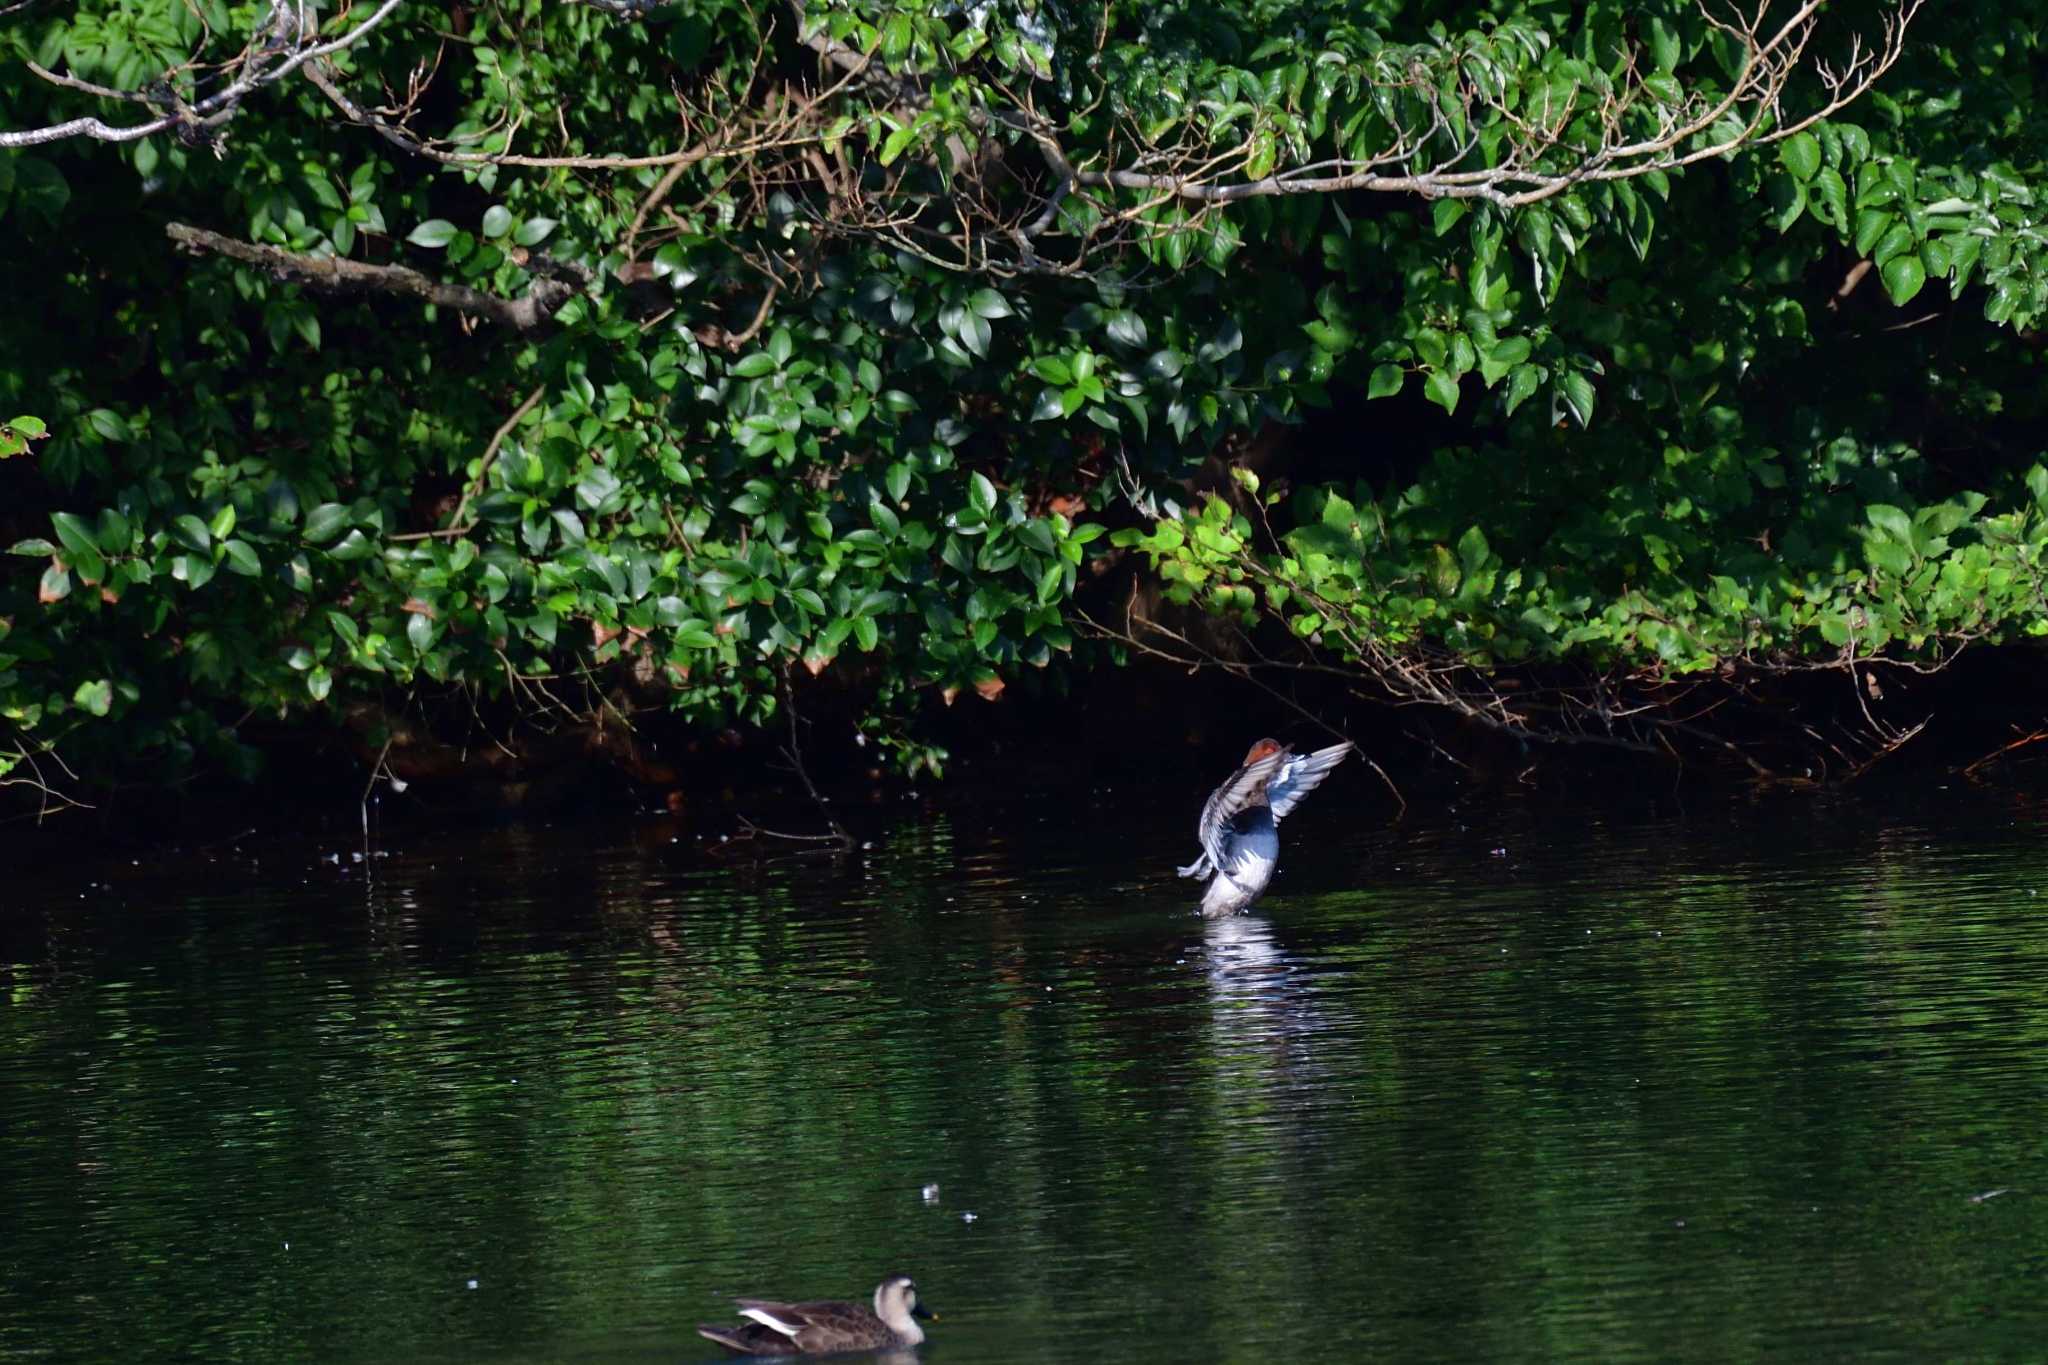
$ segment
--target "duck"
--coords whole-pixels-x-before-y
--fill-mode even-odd
[[[699,1324],[698,1334],[741,1356],[814,1355],[908,1347],[922,1343],[925,1335],[917,1319],[936,1320],[936,1316],[921,1303],[914,1280],[906,1274],[891,1274],[874,1291],[872,1306],[840,1301],[789,1303],[747,1297],[735,1300],[741,1316],[751,1321],[733,1326]]]
[[[1201,902],[1201,914],[1213,918],[1244,912],[1264,892],[1276,868],[1278,853],[1277,825],[1356,747],[1349,741],[1300,755],[1271,738],[1262,738],[1252,745],[1241,766],[1207,798],[1197,826],[1202,853],[1192,864],[1175,869],[1180,877],[1210,877]]]

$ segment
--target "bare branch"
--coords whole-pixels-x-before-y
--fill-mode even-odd
[[[188,104],[170,89],[170,73],[166,73],[153,96],[146,92],[138,98],[154,107],[170,106],[170,111],[154,119],[128,126],[109,125],[97,117],[85,117],[38,129],[0,132],[0,148],[33,146],[78,137],[122,144],[168,130],[194,144],[211,143],[250,93],[284,79],[312,60],[325,59],[358,43],[397,9],[402,0],[384,0],[363,22],[327,43],[312,41],[299,22],[298,10],[286,0],[275,0],[269,15],[242,53],[228,65],[236,74],[222,89]],[[68,76],[60,76],[32,66],[37,75],[61,86],[127,101],[137,101],[137,95],[114,91]]]
[[[577,0],[579,2],[613,16],[637,22],[646,19],[670,0]]]
[[[349,121],[370,129],[399,150],[442,164],[597,170],[626,170],[661,167],[684,169],[712,159],[741,158],[813,146],[822,141],[826,122],[820,110],[855,81],[859,70],[847,73],[828,86],[797,98],[783,98],[769,115],[736,123],[728,116],[713,115],[707,120],[716,132],[691,146],[660,154],[532,155],[486,151],[420,137],[402,123],[361,106],[342,89],[331,66],[308,66],[307,76]],[[756,56],[757,69],[767,62],[769,35],[764,34],[762,48]],[[493,135],[499,130],[493,129],[465,140],[472,141]],[[649,195],[650,208],[662,196]]]
[[[1892,0],[1873,43],[1852,35],[1837,65],[1810,58],[1825,0],[1800,0],[1780,22],[1766,0],[1733,19],[1719,19],[1700,1],[1705,22],[1737,43],[1741,64],[1717,92],[1674,96],[1631,48],[1617,54],[1611,70],[1557,98],[1522,104],[1480,83],[1469,49],[1445,44],[1388,49],[1367,78],[1401,107],[1377,149],[1245,173],[1285,140],[1275,126],[1237,122],[1224,138],[1189,119],[1163,145],[1124,116],[1106,115],[1109,136],[1085,155],[1062,144],[1073,118],[1041,114],[1026,83],[1011,91],[999,76],[976,73],[1004,103],[965,110],[966,123],[985,144],[981,156],[957,156],[958,137],[884,168],[870,162],[852,193],[825,192],[831,210],[813,210],[820,231],[870,236],[941,267],[995,275],[1088,273],[1091,259],[1148,239],[1197,231],[1211,211],[1254,198],[1356,191],[1481,200],[1507,209],[1537,203],[1579,186],[1663,173],[1792,137],[1862,97],[1897,61],[1924,0]],[[808,19],[801,0],[790,0],[801,40],[830,68],[857,80],[852,93],[897,119],[916,115],[931,103],[923,81],[891,74]],[[1794,79],[1819,88],[1803,110],[1789,108]],[[1037,156],[1037,169],[1001,153],[1018,145]],[[1061,210],[1079,195],[1089,211],[1068,219]],[[1481,134],[1503,131],[1479,165]],[[788,188],[798,180],[779,167],[762,170]]]
[[[1564,148],[1560,135],[1576,109],[1567,107],[1539,128],[1468,87],[1467,97],[1510,118],[1520,132],[1496,165],[1456,172],[1470,146],[1458,149],[1427,170],[1393,174],[1377,168],[1407,158],[1403,130],[1385,152],[1355,163],[1324,162],[1230,184],[1194,168],[1163,173],[1110,169],[1075,170],[1061,157],[1046,158],[1057,178],[1084,186],[1159,191],[1196,203],[1231,203],[1257,197],[1356,190],[1418,194],[1430,198],[1477,198],[1509,208],[1540,202],[1581,183],[1629,179],[1729,155],[1742,147],[1768,145],[1793,136],[1861,97],[1900,58],[1906,31],[1925,0],[1904,0],[1885,21],[1881,46],[1871,50],[1854,41],[1844,68],[1816,68],[1827,98],[1819,107],[1790,120],[1781,116],[1780,101],[1788,81],[1801,66],[1823,0],[1808,0],[1768,38],[1758,36],[1763,11],[1745,28],[1709,19],[1744,44],[1744,63],[1720,100],[1663,111],[1655,135],[1630,141],[1619,140],[1620,112],[1640,102],[1640,83],[1607,97],[1603,109],[1606,140],[1592,148]],[[1546,169],[1544,156],[1556,148],[1577,157],[1577,165]],[[1715,132],[1737,110],[1745,111],[1737,127]],[[1049,148],[1049,136],[1033,131],[1041,148]],[[1688,150],[1685,144],[1703,136],[1709,140]]]
[[[332,292],[399,294],[487,319],[519,331],[536,331],[548,325],[556,311],[578,291],[574,285],[557,278],[537,276],[523,297],[510,300],[463,286],[442,283],[407,267],[374,265],[333,257],[317,257],[232,238],[174,221],[166,226],[166,234],[175,244],[195,253],[210,252],[259,268],[291,281]]]

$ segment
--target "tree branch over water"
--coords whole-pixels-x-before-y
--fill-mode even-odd
[[[1534,205],[1580,187],[1641,179],[1791,139],[1861,99],[1898,60],[1923,0],[1902,0],[1880,16],[1874,38],[1852,32],[1833,61],[1814,54],[1824,0],[1806,0],[1780,20],[1768,0],[1724,20],[1703,3],[1700,14],[1735,66],[1724,87],[1679,85],[1675,40],[1655,51],[1624,46],[1606,67],[1576,61],[1545,68],[1535,35],[1508,30],[1384,49],[1364,67],[1316,67],[1356,81],[1375,107],[1348,147],[1333,129],[1317,132],[1296,101],[1250,96],[1213,118],[1192,108],[1158,128],[1147,128],[1120,92],[1074,69],[1079,91],[1057,110],[1043,105],[1033,81],[1006,81],[970,61],[918,76],[895,75],[796,8],[803,40],[828,66],[862,79],[853,93],[896,132],[868,164],[862,194],[838,200],[820,227],[872,234],[943,267],[998,274],[1079,272],[1135,244],[1203,231],[1217,209],[1259,198],[1368,192],[1484,202],[1506,210]],[[932,109],[932,91],[940,77],[979,83],[983,99],[947,120]],[[936,175],[942,212],[907,212]],[[1003,152],[1008,144],[1037,155],[1038,171]],[[931,133],[907,140],[915,155],[892,150],[908,131],[927,125]],[[1079,144],[1077,115],[1106,130]]]
[[[332,256],[318,257],[227,237],[218,233],[176,222],[166,225],[166,236],[190,252],[217,254],[263,270],[287,280],[331,292],[399,295],[478,316],[522,332],[541,329],[577,290],[575,283],[545,275],[536,276],[526,296],[511,300],[460,285],[444,283],[407,267],[369,264]]]

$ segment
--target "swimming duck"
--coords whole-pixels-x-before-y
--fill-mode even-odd
[[[1244,911],[1264,891],[1274,872],[1278,854],[1277,825],[1354,747],[1349,741],[1300,756],[1268,737],[1253,744],[1241,766],[1205,802],[1197,829],[1203,852],[1194,863],[1176,870],[1181,877],[1211,876],[1200,906],[1204,916],[1217,917]]]
[[[789,1303],[755,1299],[736,1299],[740,1315],[752,1321],[731,1327],[699,1324],[699,1334],[737,1354],[754,1356],[824,1354],[915,1346],[925,1339],[916,1319],[937,1319],[919,1300],[915,1284],[908,1275],[896,1274],[884,1279],[874,1292],[872,1306],[840,1301]]]

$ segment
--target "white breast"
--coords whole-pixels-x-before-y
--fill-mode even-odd
[[[1203,897],[1202,912],[1210,917],[1232,914],[1248,907],[1265,889],[1274,872],[1277,860],[1262,849],[1241,847],[1223,870],[1210,881]]]

